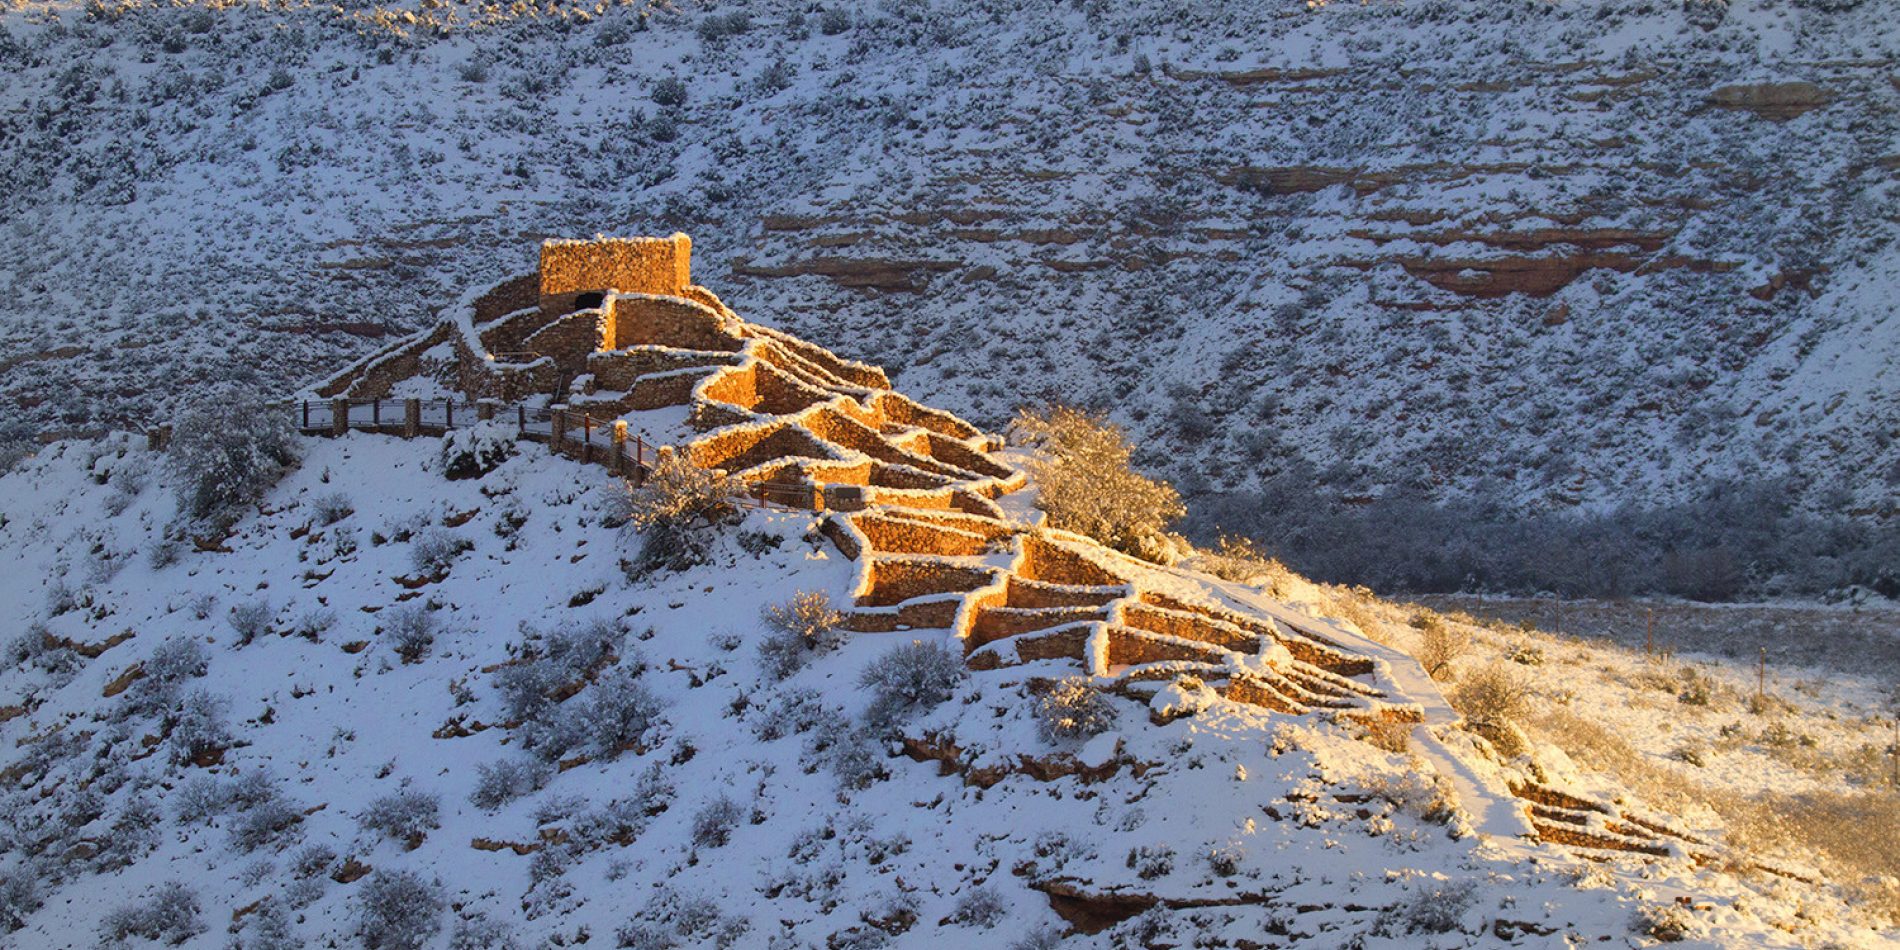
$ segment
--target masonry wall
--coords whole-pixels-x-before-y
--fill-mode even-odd
[[[542,244],[539,274],[539,301],[544,312],[567,312],[577,294],[610,290],[681,297],[690,283],[690,238],[678,232],[669,238],[616,238],[587,241],[549,240]]]

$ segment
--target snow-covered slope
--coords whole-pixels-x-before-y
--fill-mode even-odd
[[[1892,317],[1896,143],[1893,17],[1879,1],[1284,3],[885,4],[818,9],[766,2],[609,7],[227,8],[15,2],[0,20],[0,276],[0,383],[26,429],[68,431],[132,424],[226,374],[314,374],[388,333],[421,327],[462,288],[525,269],[523,236],[688,229],[699,240],[701,277],[754,316],[894,367],[906,388],[993,425],[1012,403],[1054,396],[1110,407],[1190,497],[1231,496],[1224,521],[1266,533],[1256,490],[1280,507],[1394,496],[1477,499],[1519,512],[1686,502],[1718,480],[1762,485],[1820,511],[1890,519],[1900,472]]]
[[[1681,931],[1729,946],[1880,939],[1854,922],[1832,888],[1750,871],[1718,841],[1674,842],[1651,854],[1590,853],[1526,838],[1497,759],[1450,725],[1381,734],[1344,718],[1276,714],[1177,683],[1148,705],[1108,695],[1114,727],[1091,741],[1047,738],[1036,729],[1037,679],[1069,672],[1062,660],[965,675],[946,702],[913,715],[902,747],[869,740],[861,725],[876,692],[863,673],[892,651],[949,641],[943,630],[854,635],[781,681],[761,667],[759,611],[805,590],[849,598],[856,572],[806,514],[756,511],[718,544],[712,565],[632,583],[621,567],[637,539],[603,526],[604,473],[528,447],[481,480],[445,481],[432,444],[363,434],[307,442],[304,462],[213,551],[163,541],[174,510],[162,460],[131,439],[56,444],[0,480],[0,542],[18,568],[0,577],[0,595],[21,614],[0,681],[7,790],[0,896],[10,947],[78,947],[112,942],[115,925],[200,947],[345,945],[426,932],[425,946],[863,946],[1184,944],[1209,946],[1563,944]],[[1527,760],[1540,782],[1579,781],[1567,759],[1546,747]],[[557,711],[511,708],[523,681],[554,688]],[[1289,610],[1235,584],[1235,604]],[[557,765],[522,747],[553,742],[564,750]],[[414,636],[418,611],[435,618],[432,637]],[[1615,832],[1598,816],[1579,833]],[[1430,683],[1396,684],[1427,697]]]

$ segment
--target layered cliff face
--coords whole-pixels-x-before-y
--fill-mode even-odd
[[[699,242],[699,274],[766,320],[887,365],[904,388],[991,425],[1015,402],[1055,397],[1110,408],[1191,498],[1227,497],[1237,526],[1269,532],[1289,486],[1347,508],[1383,498],[1472,499],[1518,514],[1688,502],[1715,482],[1750,483],[1815,510],[1889,524],[1900,474],[1892,318],[1895,37],[1878,4],[1769,1],[1731,4],[1199,4],[940,6],[912,2],[827,18],[764,2],[716,10],[569,12],[529,20],[436,5],[407,18],[333,11],[99,12],[32,4],[7,17],[7,189],[6,389],[31,429],[85,430],[176,399],[233,364],[316,370],[386,334],[423,327],[459,288],[524,269],[522,235],[688,229]]]

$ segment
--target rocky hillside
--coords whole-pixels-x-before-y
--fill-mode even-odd
[[[1244,529],[1316,559],[1346,529],[1369,553],[1316,570],[1438,588],[1476,581],[1558,587],[1565,578],[1507,576],[1469,551],[1438,571],[1374,562],[1396,523],[1417,523],[1418,504],[1464,503],[1455,522],[1599,512],[1621,505],[1679,514],[1666,530],[1626,525],[1618,539],[1695,554],[1688,575],[1720,574],[1715,589],[1813,592],[1879,580],[1879,568],[1846,563],[1892,533],[1900,450],[1896,445],[1893,188],[1900,170],[1893,26],[1874,0],[1552,3],[887,4],[833,9],[761,2],[501,11],[488,7],[197,8],[14,1],[0,22],[0,272],[14,291],[0,306],[0,379],[17,433],[90,431],[141,419],[210,381],[255,367],[309,373],[424,324],[463,287],[525,269],[524,236],[689,229],[699,242],[702,278],[753,316],[887,364],[909,389],[994,426],[1015,402],[1056,397],[1111,409],[1205,513],[1196,530]],[[1831,519],[1797,554],[1758,564],[1750,538],[1697,535],[1703,508],[1743,491]],[[1775,582],[1789,567],[1827,561],[1816,577]],[[1539,537],[1510,552],[1517,563],[1553,546]]]

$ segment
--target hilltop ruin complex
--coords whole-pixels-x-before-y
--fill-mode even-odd
[[[1002,439],[893,391],[883,371],[741,318],[690,276],[690,239],[671,237],[544,242],[538,270],[463,299],[440,324],[360,361],[315,387],[311,395],[330,400],[374,400],[429,391],[468,399],[552,405],[558,420],[582,417],[615,431],[615,468],[627,463],[617,448],[627,434],[748,485],[773,486],[773,498],[822,515],[820,530],[856,567],[854,598],[844,624],[856,632],[946,629],[961,643],[968,667],[980,671],[1050,662],[1093,677],[1098,685],[1144,699],[1189,676],[1227,699],[1295,716],[1320,712],[1370,725],[1415,724],[1418,741],[1442,750],[1424,726],[1455,718],[1424,674],[1401,675],[1416,662],[1336,621],[1319,619],[1203,576],[1126,557],[1082,536],[1048,528],[998,502],[1027,486],[1027,475],[998,457]],[[1616,808],[1526,780],[1498,784],[1490,827],[1584,848],[1667,854],[1689,839]],[[564,439],[557,420],[550,437],[554,451],[591,457],[592,439]],[[917,740],[911,753],[945,760],[956,752]]]

